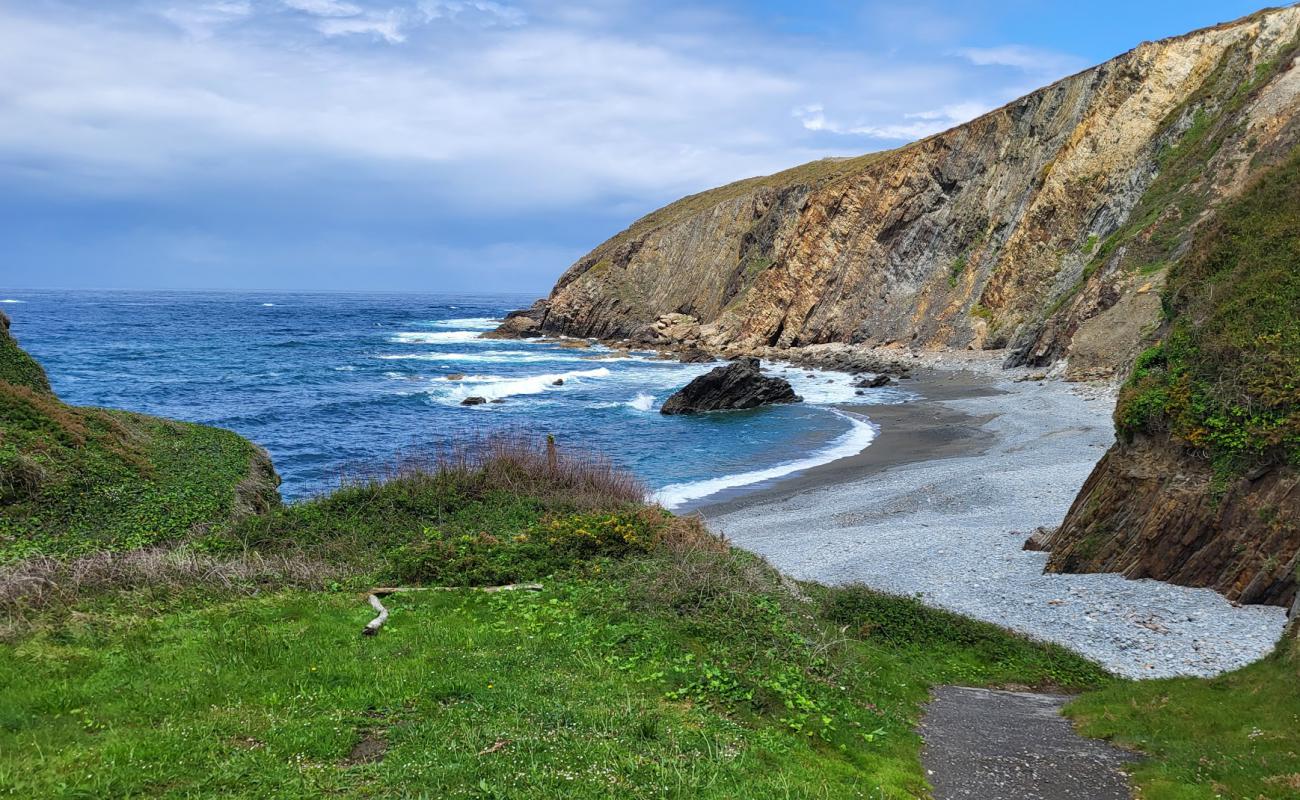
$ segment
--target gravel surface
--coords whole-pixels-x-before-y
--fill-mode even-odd
[[[1058,711],[1070,698],[1058,695],[1000,691],[954,686],[936,687],[919,729],[925,741],[921,758],[933,787],[933,800],[1128,800],[1132,795],[1124,769],[1136,756],[1103,743],[1080,736]]]
[[[991,448],[981,455],[907,464],[862,479],[813,489],[780,501],[761,503],[709,519],[710,526],[797,578],[833,584],[859,582],[886,592],[920,596],[925,602],[1071,648],[1128,677],[1208,676],[1239,667],[1267,655],[1281,635],[1286,610],[1270,606],[1235,606],[1211,590],[1182,587],[1151,580],[1130,581],[1116,574],[1080,575],[1043,574],[1046,555],[1020,549],[1034,527],[1058,525],[1093,466],[1113,440],[1111,392],[1049,381],[1000,384],[1009,394],[944,402],[947,406],[975,415],[997,414],[985,427],[995,436]]]

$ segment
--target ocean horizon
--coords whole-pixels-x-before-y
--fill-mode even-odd
[[[672,392],[717,364],[680,364],[649,350],[621,354],[600,345],[573,347],[574,342],[482,339],[508,311],[531,303],[533,295],[366,292],[269,292],[202,290],[0,290],[0,300],[22,345],[45,365],[56,392],[68,403],[118,408],[232,429],[267,449],[282,477],[282,496],[295,502],[332,490],[351,477],[368,474],[412,453],[435,452],[456,442],[498,433],[554,436],[561,447],[601,454],[639,477],[666,508],[681,509],[724,492],[753,489],[863,450],[877,433],[868,416],[842,407],[906,402],[911,396],[899,388],[870,389],[858,396],[849,374],[767,363],[765,369],[790,381],[804,403],[697,416],[663,416],[657,409]],[[474,407],[460,404],[471,395],[490,401]]]

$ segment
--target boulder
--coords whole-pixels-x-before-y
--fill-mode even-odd
[[[564,378],[556,378],[552,383],[553,386],[560,386],[564,385]]]
[[[512,312],[500,326],[493,331],[483,334],[483,338],[496,338],[500,339],[521,338],[537,338],[543,335],[540,323],[525,312]]]
[[[445,376],[445,379],[449,381],[457,381],[462,380],[466,377],[464,373],[452,373]]]
[[[800,402],[802,398],[796,395],[790,384],[783,379],[761,375],[757,358],[741,358],[727,365],[718,367],[692,381],[665,401],[660,410],[666,415],[699,413],[709,411],[747,409],[769,404]]]
[[[888,385],[891,381],[888,375],[881,374],[870,378],[864,378],[855,382],[853,386],[857,388],[879,388]]]
[[[479,396],[472,396],[464,398],[461,402],[461,405],[468,406],[480,405],[487,402],[486,398]]]
[[[1049,528],[1040,526],[1030,535],[1024,544],[1022,549],[1026,551],[1043,552],[1050,552],[1051,546],[1052,538],[1056,532],[1056,528]]]

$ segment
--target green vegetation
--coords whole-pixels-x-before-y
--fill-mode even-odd
[[[1082,732],[1140,750],[1148,756],[1134,765],[1133,772],[1144,800],[1213,800],[1217,798],[1265,798],[1280,800],[1300,798],[1300,754],[1297,750],[1297,733],[1300,727],[1300,646],[1294,640],[1269,658],[1234,673],[1208,680],[1182,679],[1120,683],[1086,695],[1067,708],[1067,714],[1079,721]]]
[[[234,568],[209,561],[182,580],[140,579],[140,570],[164,570],[155,559],[117,573],[134,575],[117,586],[63,587],[16,621],[0,657],[0,793],[29,797],[195,796],[664,797],[914,797],[925,790],[914,726],[930,685],[943,682],[1094,687],[1112,680],[1094,665],[1057,647],[1035,644],[990,626],[861,589],[794,585],[754,556],[732,549],[697,524],[641,505],[632,483],[602,463],[495,442],[487,451],[365,482],[321,499],[253,518],[180,548],[243,563],[253,558],[290,560],[336,591],[303,591],[229,579]],[[472,586],[506,580],[543,580],[542,592],[426,591],[390,595],[391,619],[373,639],[357,635],[373,611],[351,590],[394,581],[417,586]],[[31,585],[13,566],[0,576],[0,609]],[[44,584],[71,581],[71,572],[42,572]]]
[[[261,484],[249,482],[262,457],[252,445],[231,432],[123,412],[65,406],[50,390],[42,369],[4,330],[0,330],[0,563],[41,554],[61,556],[134,548],[175,538],[228,520],[239,502],[259,507],[278,501],[268,463]]]
[[[953,260],[949,268],[948,281],[950,288],[955,288],[958,284],[960,278],[966,268],[969,260],[965,254]]]
[[[14,339],[8,335],[9,321],[6,315],[0,311],[0,383],[8,383],[37,392],[50,392],[50,385],[43,369],[36,360],[20,348]]]
[[[1240,198],[1223,209],[1197,236],[1189,253],[1171,268],[1163,301],[1168,330],[1165,340],[1139,357],[1115,413],[1120,435],[1167,432],[1190,447],[1204,452],[1223,476],[1263,466],[1286,463],[1300,466],[1300,317],[1300,192],[1300,154],[1298,150],[1286,163],[1268,172]]]

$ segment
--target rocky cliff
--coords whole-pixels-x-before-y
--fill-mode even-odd
[[[914,349],[1002,349],[1009,366],[1055,367],[1070,378],[1128,378],[1116,413],[1119,441],[1096,468],[1054,541],[1050,570],[1116,571],[1214,588],[1247,602],[1287,603],[1295,595],[1300,543],[1300,295],[1300,112],[1300,6],[1291,6],[1139,47],[958,127],[896,150],[810,164],[687,197],[641,219],[568,268],[549,295],[502,326],[502,335],[561,333],[739,355],[834,342]]]
[[[1286,604],[1294,597],[1300,560],[1300,152],[1299,148],[1285,164],[1267,170],[1239,197],[1223,205],[1201,228],[1188,250],[1170,268],[1158,343],[1141,355],[1121,392],[1115,415],[1120,441],[1096,467],[1054,539],[1048,568],[1072,571],[1110,571],[1212,587],[1241,601]]]
[[[728,353],[829,342],[936,348],[1005,348],[1011,364],[1047,365],[1066,359],[1075,377],[1107,376],[1129,365],[1157,318],[1166,266],[1186,247],[1191,231],[1217,204],[1239,192],[1254,171],[1281,158],[1300,138],[1300,71],[1294,70],[1300,7],[1263,12],[1233,23],[1149,44],[1047,87],[966,124],[894,151],[808,164],[776,175],[745,180],[680,200],[639,220],[567,269],[548,297],[524,313],[546,332],[605,338],[635,337],[668,345],[694,342]],[[650,326],[662,317],[675,314],[672,337]]]

